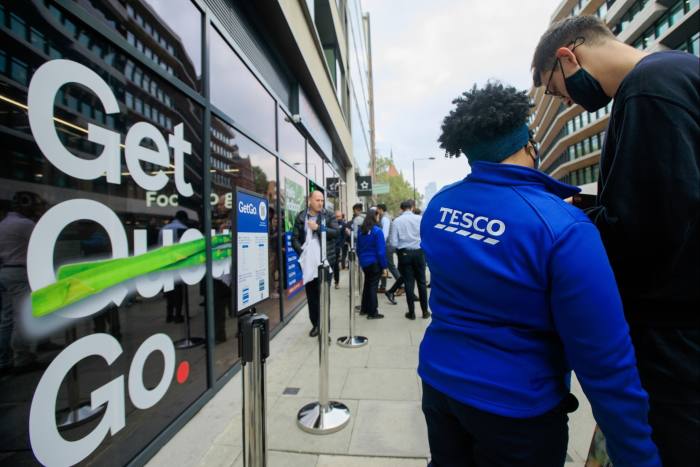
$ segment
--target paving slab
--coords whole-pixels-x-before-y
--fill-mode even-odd
[[[380,457],[348,456],[340,456],[320,455],[316,467],[426,467],[427,459],[394,458]]]
[[[421,411],[420,402],[416,401],[361,400],[350,446],[350,453],[361,455],[416,457],[428,458],[429,452],[425,420]]]
[[[297,413],[305,405],[318,399],[316,398],[280,397],[275,405],[268,413],[268,449],[304,453],[314,453],[347,454],[357,412],[358,401],[348,400],[340,400],[350,408],[351,418],[346,427],[335,433],[320,435],[316,435],[305,432],[298,428],[296,420]]]
[[[346,399],[357,399],[418,401],[420,394],[415,369],[379,368],[350,368],[341,396]]]

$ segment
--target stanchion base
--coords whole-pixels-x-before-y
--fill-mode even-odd
[[[199,337],[189,337],[191,338],[186,338],[178,340],[179,341],[174,342],[174,347],[178,349],[186,349],[195,347],[206,344],[206,339]]]
[[[368,338],[363,336],[354,336],[350,337],[344,336],[337,339],[337,344],[342,347],[349,348],[355,348],[365,346],[368,342]]]
[[[91,406],[90,402],[84,402],[75,409],[65,409],[58,412],[58,419],[56,427],[60,430],[67,430],[79,426],[92,420],[101,415],[105,410],[106,406],[102,405],[93,410]]]
[[[350,419],[350,409],[340,402],[330,401],[327,407],[322,407],[319,402],[314,402],[306,405],[297,413],[297,424],[299,428],[306,432],[313,434],[329,434],[339,431],[347,425]]]

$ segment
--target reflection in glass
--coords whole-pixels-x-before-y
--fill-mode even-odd
[[[210,53],[210,78],[212,103],[241,125],[248,131],[252,132],[252,136],[270,148],[275,148],[275,104],[274,100],[217,31],[211,25],[210,36],[211,40]]]
[[[201,91],[201,13],[190,0],[128,0],[125,10],[120,1],[114,0],[89,0],[89,4],[85,6],[86,10],[97,19],[106,23],[123,37],[134,47],[155,63],[165,72],[176,77],[192,88]],[[143,86],[144,92],[150,92],[149,87]],[[91,42],[86,42],[86,47],[92,47]],[[79,40],[87,35],[78,35]],[[131,79],[131,75],[126,76]]]
[[[136,352],[150,336],[163,335],[173,344],[176,365],[187,362],[189,370],[168,376],[166,393],[153,407],[139,410],[130,397],[125,397],[126,427],[107,436],[84,463],[125,465],[206,390],[206,353],[203,344],[184,349],[176,344],[186,338],[205,337],[205,311],[199,289],[204,268],[195,261],[186,267],[143,269],[154,264],[149,260],[130,261],[189,239],[202,235],[202,109],[58,6],[46,1],[2,3],[2,18],[14,18],[16,27],[0,30],[0,49],[4,64],[0,69],[0,133],[6,152],[0,178],[0,251],[17,251],[15,258],[1,257],[4,264],[14,264],[11,278],[3,276],[2,301],[3,324],[0,342],[0,397],[5,409],[0,430],[2,463],[24,465],[35,463],[28,435],[29,411],[37,385],[49,364],[69,345],[91,335],[116,344],[122,351],[111,365],[99,357],[84,358],[65,377],[56,396],[57,414],[45,413],[46,423],[65,420],[69,412],[89,404],[92,393],[122,375],[127,376]],[[147,176],[164,175],[164,187],[152,192],[135,183],[134,168],[126,165],[124,148],[116,146],[120,183],[108,183],[103,175],[91,180],[78,179],[51,163],[35,142],[27,117],[27,86],[39,67],[54,57],[69,60],[76,70],[93,70],[119,103],[118,111],[109,115],[94,91],[78,84],[67,84],[58,91],[54,101],[55,129],[61,144],[78,160],[100,158],[105,147],[87,140],[88,123],[124,140],[137,123],[148,129],[150,136],[137,142],[142,149],[156,151],[161,137],[168,163],[140,162],[140,170]],[[26,271],[29,239],[46,221],[46,214],[79,201],[81,208],[66,208],[65,226],[59,230],[51,255],[40,256],[32,267],[58,272],[55,282],[70,278],[95,287],[91,296],[82,296],[73,303],[50,300],[45,308],[32,301],[32,308],[20,308],[30,292]],[[157,354],[147,359],[141,374],[145,388],[155,388],[164,377],[164,359]],[[78,440],[96,428],[101,416],[79,425],[69,424],[60,433],[67,440]],[[125,275],[117,277],[108,261],[115,253],[118,238],[123,238],[124,254],[131,266],[120,270]],[[192,147],[183,153],[182,162],[176,165],[174,152],[167,141],[178,132]],[[124,298],[97,304],[116,287],[126,286]],[[176,173],[192,187],[192,194],[180,193],[175,184]],[[58,312],[82,308],[87,314],[69,319],[60,318]],[[14,280],[13,292],[8,295],[4,285]],[[22,237],[12,234],[18,226],[26,229]],[[98,220],[98,213],[111,216],[109,222]],[[32,284],[34,293],[47,288]],[[80,3],[88,7],[108,2]],[[36,310],[47,312],[38,318]]]
[[[270,297],[256,306],[257,311],[265,314],[269,317],[271,330],[280,323],[278,232],[276,166],[276,158],[218,118],[214,117],[212,121],[210,150],[212,174],[212,228],[218,233],[230,232],[235,211],[232,206],[233,194],[237,186],[266,196],[269,204],[269,220],[268,257]],[[236,342],[237,326],[235,300],[233,293],[231,273],[235,279],[235,269],[233,263],[227,268],[232,272],[228,275],[218,273],[219,266],[214,267],[214,317],[216,346],[215,351],[215,374],[217,379],[234,365],[238,358],[238,346]]]
[[[283,287],[283,303],[285,317],[304,303],[305,297],[302,274],[298,262],[298,257],[291,245],[292,232],[295,218],[300,211],[306,208],[307,183],[306,178],[281,161],[279,165],[280,189],[280,214],[284,222],[284,236],[282,252],[284,256]]]
[[[279,142],[278,152],[301,172],[306,172],[305,143],[305,138],[297,129],[286,112],[285,113],[280,106],[278,114]]]

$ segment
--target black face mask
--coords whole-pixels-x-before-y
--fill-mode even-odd
[[[576,72],[565,80],[566,88],[570,98],[576,103],[580,105],[589,112],[594,112],[599,109],[604,107],[613,99],[606,95],[599,82],[582,67]]]

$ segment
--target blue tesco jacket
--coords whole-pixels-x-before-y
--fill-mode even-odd
[[[367,235],[360,231],[357,244],[357,253],[360,266],[364,268],[376,263],[383,269],[387,268],[386,247],[384,235],[380,227],[375,225]]]
[[[648,399],[640,384],[635,358],[616,283],[597,230],[584,213],[561,200],[576,193],[579,189],[559,182],[538,171],[516,165],[475,162],[469,177],[442,190],[433,198],[424,213],[421,228],[422,245],[431,273],[430,307],[433,319],[421,343],[418,373],[425,382],[450,397],[481,410],[509,417],[522,418],[540,415],[556,407],[569,391],[570,372],[573,368],[593,408],[594,415],[607,439],[608,449],[615,466],[658,467],[660,463],[647,421]]]

